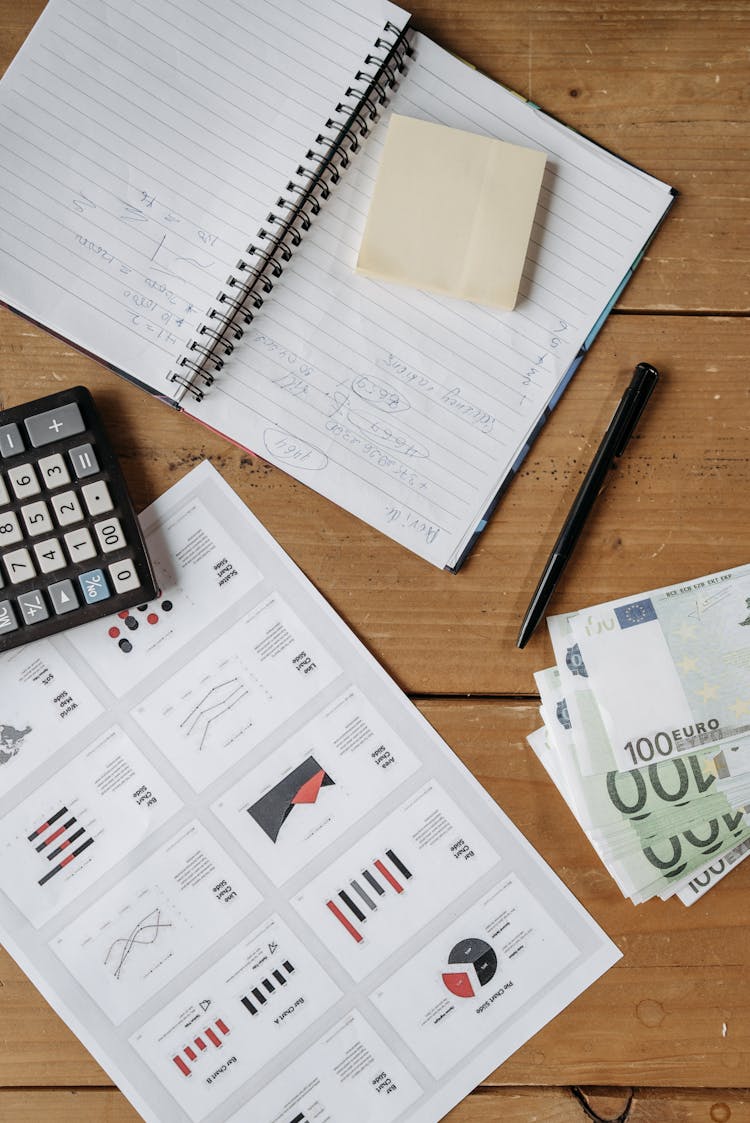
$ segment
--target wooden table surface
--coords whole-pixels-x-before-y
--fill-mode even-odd
[[[460,576],[439,572],[263,462],[159,404],[57,339],[0,309],[0,406],[9,406],[82,381],[96,394],[140,509],[204,457],[210,459],[372,651],[622,950],[623,960],[497,1071],[449,1117],[455,1123],[573,1123],[587,1118],[657,1123],[750,1123],[750,941],[747,936],[750,861],[741,866],[690,910],[673,900],[634,907],[621,896],[525,744],[525,735],[539,724],[532,671],[551,664],[551,645],[541,630],[522,653],[513,646],[520,618],[538,573],[633,365],[644,358],[663,371],[663,381],[558,590],[553,608],[564,611],[750,561],[750,332],[750,210],[750,3],[730,0],[414,0],[415,26],[481,69],[681,192],[671,214]],[[9,1123],[127,1123],[139,1118],[6,954],[0,951],[0,1119]],[[0,68],[8,64],[43,6],[39,0],[0,0]]]

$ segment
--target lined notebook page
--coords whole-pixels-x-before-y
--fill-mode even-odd
[[[166,377],[237,261],[368,54],[388,18],[402,25],[406,14],[384,0],[368,3],[366,14],[343,0],[164,0],[51,0],[0,86],[0,298],[162,394],[173,393]]]
[[[669,188],[585,141],[419,35],[414,37],[416,53],[391,107],[396,111],[544,150],[548,160],[518,303],[514,312],[498,312],[357,276],[354,268],[384,137],[385,119],[372,136],[304,240],[243,341],[204,402],[192,407],[196,416],[258,452],[438,566],[455,564],[559,387],[577,353],[615,293],[670,201]]]

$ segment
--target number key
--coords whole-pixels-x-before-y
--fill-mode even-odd
[[[25,499],[30,497],[39,493],[41,489],[37,476],[32,465],[27,463],[17,466],[9,471],[8,476],[12,487],[15,494],[18,499]]]
[[[0,506],[4,506],[10,502],[10,497],[5,483],[2,477],[0,475]]]
[[[53,527],[51,516],[45,503],[41,500],[35,503],[26,505],[22,508],[22,512],[29,535],[34,536],[44,533],[48,533],[52,531]]]
[[[55,454],[39,460],[39,466],[45,486],[50,490],[64,485],[70,483],[70,475],[62,455]]]
[[[140,586],[140,582],[133,562],[128,559],[122,561],[109,566],[110,577],[116,593],[120,594],[126,592],[132,591]]]
[[[46,574],[65,567],[67,563],[60,544],[57,539],[50,539],[34,544],[34,550],[41,573]]]
[[[0,516],[0,549],[19,541],[23,538],[23,533],[20,527],[17,515],[12,510]]]
[[[67,526],[83,520],[83,514],[77,497],[74,492],[68,491],[55,496],[51,497],[51,502],[60,525]]]
[[[36,571],[33,565],[29,552],[25,547],[5,554],[3,559],[11,582],[17,584],[27,580],[36,575]]]
[[[68,551],[73,562],[84,560],[94,557],[97,552],[88,529],[84,526],[65,534],[65,541]]]
[[[95,529],[103,552],[108,553],[120,549],[126,545],[126,540],[119,521],[116,517],[95,524]]]

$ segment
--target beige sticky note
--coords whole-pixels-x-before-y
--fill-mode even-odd
[[[394,114],[390,121],[356,268],[362,274],[503,309],[515,306],[546,159],[544,153],[460,130]]]

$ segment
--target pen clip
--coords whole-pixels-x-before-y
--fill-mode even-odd
[[[620,439],[613,452],[613,457],[619,457],[623,454],[655,387],[659,377],[658,372],[654,367],[647,363],[640,363],[636,368],[635,376],[636,386],[631,385],[632,397],[627,407],[627,416],[624,420]]]

